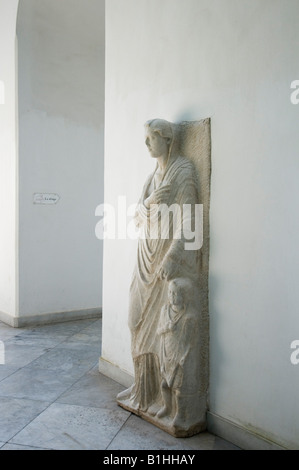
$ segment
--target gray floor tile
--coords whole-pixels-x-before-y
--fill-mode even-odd
[[[29,331],[32,329],[22,328],[14,328],[10,326],[0,322],[0,340],[2,340],[2,338],[7,339],[11,337],[15,336],[23,332]]]
[[[123,390],[123,386],[99,373],[99,371],[95,368],[87,373],[66,392],[58,399],[58,402],[84,406],[99,407],[109,409],[118,409],[116,402],[116,395]]]
[[[74,333],[73,330],[69,331],[65,328],[57,330],[57,325],[53,326],[47,326],[41,327],[41,330],[37,327],[31,330],[27,330],[19,333],[18,335],[20,338],[24,337],[24,341],[26,341],[26,337],[29,341],[40,340],[44,340],[49,339],[47,340],[55,341],[55,339],[57,343],[64,341]]]
[[[0,397],[7,396],[18,398],[26,398],[36,400],[43,400],[51,403],[69,388],[76,380],[76,379],[73,375],[66,372],[51,370],[45,370],[34,368],[26,367],[19,370],[12,375],[0,382]]]
[[[239,448],[230,443],[223,439],[213,435],[207,432],[204,432],[186,439],[179,438],[178,440],[183,442],[188,445],[188,449],[199,450],[238,450]]]
[[[107,450],[188,450],[188,443],[184,443],[172,436],[140,418],[132,414],[125,424],[109,446]]]
[[[37,327],[31,330],[25,331],[22,332],[12,339],[16,344],[22,344],[36,346],[43,346],[48,348],[52,348],[57,346],[64,347],[72,347],[72,345],[63,346],[65,341],[71,340],[73,336],[79,335],[79,336],[72,341],[74,347],[78,341],[84,343],[84,345],[96,345],[100,350],[101,342],[101,323],[94,320],[84,320],[80,326],[80,322],[69,322],[57,325],[48,325],[41,327]],[[83,337],[80,336],[81,330],[86,332]],[[97,325],[94,328],[93,325]]]
[[[25,445],[42,447],[42,448],[62,450],[102,450],[106,448],[128,418],[128,413],[121,409],[115,411],[83,407],[58,403],[53,404],[17,435],[12,439],[11,443]]]
[[[20,334],[20,332],[16,329],[12,328],[8,329],[4,329],[0,327],[0,341],[6,341]]]
[[[55,347],[64,341],[66,337],[59,336],[37,335],[32,332],[25,332],[27,333],[22,333],[8,339],[5,342],[6,347],[12,345],[30,347],[42,348],[46,349],[50,349]]]
[[[60,372],[66,372],[70,374],[75,378],[79,378],[96,364],[99,358],[99,352],[91,348],[85,347],[84,351],[80,349],[66,349],[57,347],[44,354],[30,364],[31,369],[36,368],[46,370],[44,371],[50,370]]]
[[[7,443],[9,444],[5,444],[0,450],[6,450],[13,451],[22,450],[20,451],[27,450],[32,450],[30,451],[37,450],[47,450],[47,449],[35,447],[20,445],[15,444],[11,444]]]
[[[101,343],[102,335],[102,319],[96,321],[96,322],[80,331],[82,332],[81,333],[89,335],[93,335],[96,333]]]
[[[73,335],[68,338],[62,343],[60,347],[65,348],[79,348],[83,349],[92,347],[97,349],[100,355],[101,351],[101,330],[99,326],[95,326],[97,327],[83,329],[83,330]]]
[[[0,402],[0,440],[5,442],[12,438],[17,433],[20,431],[45,409],[49,404],[41,401],[36,401],[25,399],[18,399],[1,397]]]
[[[58,323],[30,328],[33,335],[41,336],[42,335],[55,336],[55,337],[59,336],[68,337],[77,333],[85,328],[90,326],[98,320],[96,319],[86,319],[88,320],[69,321],[71,322]]]
[[[17,367],[15,366],[23,367],[29,364],[36,359],[48,351],[48,349],[42,346],[33,346],[19,345],[9,342],[5,343],[5,364],[7,365]]]
[[[52,342],[56,340],[57,344],[62,341],[86,328],[90,327],[99,320],[90,319],[92,320],[86,320],[60,323],[56,324],[33,327],[21,328],[13,328],[0,322],[0,340],[8,340],[17,336],[21,339],[24,335],[24,342],[26,337],[28,338],[28,341],[34,341],[35,338],[52,340]]]
[[[99,318],[92,321],[94,322],[88,325],[85,325],[81,331],[89,330],[90,331],[94,331],[96,328],[99,331],[103,330],[102,329],[102,320],[103,319]]]
[[[16,367],[4,365],[0,365],[0,382],[14,373],[18,370],[19,370],[19,367],[17,365]]]
[[[0,340],[2,335],[6,348],[6,365],[0,365],[0,450],[76,449],[165,450],[212,450],[239,449],[230,443],[207,432],[187,439],[176,439],[147,422],[119,408],[116,403],[116,396],[124,387],[98,372],[98,360],[101,353],[101,320],[94,319],[42,326],[34,328],[14,329],[0,322]]]
[[[212,435],[207,432],[199,434],[190,438],[175,438],[147,422],[136,416],[132,415],[109,446],[108,450],[195,450],[237,450],[238,448],[224,440]]]

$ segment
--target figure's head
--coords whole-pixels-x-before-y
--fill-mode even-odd
[[[172,124],[167,121],[159,119],[155,119],[146,122],[145,127],[145,142],[152,157],[157,158],[167,155],[168,157],[170,146],[173,140],[173,133]]]
[[[191,280],[186,278],[177,278],[169,282],[168,293],[168,298],[171,305],[174,311],[178,312],[184,309],[188,298],[192,297],[193,284]]]

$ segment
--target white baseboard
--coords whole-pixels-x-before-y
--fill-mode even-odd
[[[102,308],[95,308],[93,309],[80,310],[74,311],[62,312],[50,313],[28,316],[23,316],[15,317],[0,311],[0,321],[5,323],[12,327],[17,328],[29,327],[43,325],[47,324],[60,323],[70,321],[88,319],[97,318],[101,318],[102,314]]]
[[[132,385],[134,381],[134,377],[128,373],[129,372],[123,370],[117,366],[109,362],[102,357],[100,357],[99,362],[99,372],[108,377],[114,380],[122,385],[126,388],[128,388]]]
[[[0,311],[0,321],[12,327],[16,327],[16,317],[10,315],[4,312]]]
[[[241,426],[238,425],[233,422],[226,419],[211,412],[208,412],[208,431],[234,444],[244,450],[285,450],[285,448],[276,443],[271,441],[264,437],[254,433]]]

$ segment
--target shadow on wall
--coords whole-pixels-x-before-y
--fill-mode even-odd
[[[0,105],[4,105],[5,103],[5,86],[3,82],[3,81],[0,80]]]
[[[210,357],[209,384],[208,407],[209,411],[214,412],[215,406],[217,409],[217,388],[213,393],[215,398],[213,403],[211,405],[211,389],[214,389],[214,384],[222,382],[221,372],[225,362],[225,357],[223,349],[221,347],[221,343],[219,333],[222,329],[223,316],[220,315],[217,304],[217,296],[220,289],[218,277],[210,274],[209,279],[209,301],[210,323]],[[211,377],[213,377],[213,382],[211,382]]]

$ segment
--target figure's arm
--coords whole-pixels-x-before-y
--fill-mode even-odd
[[[186,359],[189,353],[192,346],[193,341],[194,341],[197,329],[196,326],[196,321],[194,317],[192,316],[186,315],[186,317],[184,320],[184,324],[183,333],[180,341],[181,349],[183,352],[182,356],[179,363],[180,366],[183,367]]]
[[[143,201],[142,197],[137,206],[135,216],[135,222],[138,227],[147,222],[150,217],[155,215],[158,211],[159,205],[163,204],[167,204],[169,200],[170,189],[170,185],[165,185],[155,190]]]
[[[168,316],[167,314],[169,306],[168,304],[162,307],[160,315],[160,318],[157,330],[157,334],[160,335],[164,334],[170,330],[169,326],[169,322],[167,320]]]
[[[170,185],[167,184],[153,191],[151,195],[144,201],[144,204],[147,209],[150,209],[152,205],[154,205],[167,204],[169,200],[170,190]]]

